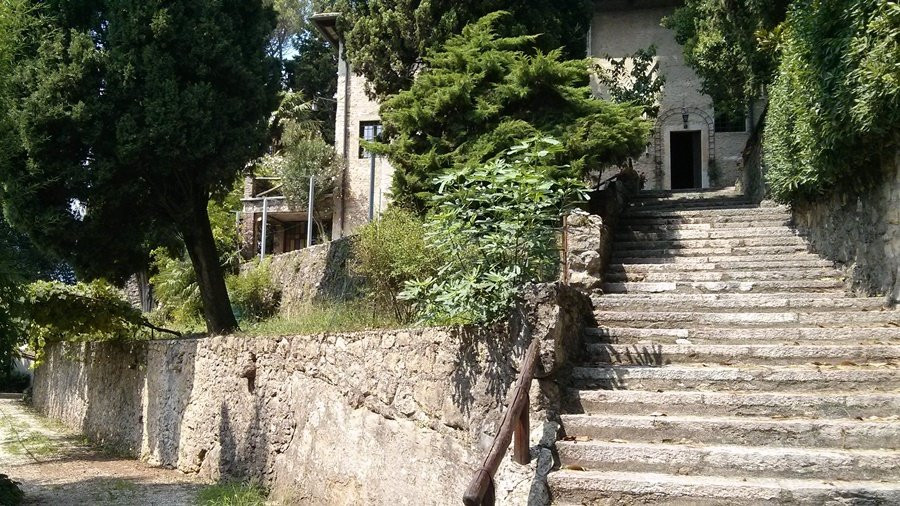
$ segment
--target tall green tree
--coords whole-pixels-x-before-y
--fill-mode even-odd
[[[370,147],[387,155],[394,167],[393,196],[396,202],[419,211],[426,210],[436,189],[434,179],[446,170],[479,165],[503,153],[526,138],[553,137],[561,142],[562,148],[553,152],[558,159],[548,161],[549,165],[565,167],[566,176],[578,176],[609,165],[620,165],[643,150],[650,130],[650,123],[642,117],[642,106],[619,104],[593,98],[589,83],[589,62],[585,60],[564,60],[559,49],[545,53],[535,49],[536,36],[501,37],[495,32],[495,24],[508,15],[499,12],[491,14],[468,26],[425,60],[427,65],[410,88],[388,99],[381,108],[385,142]]]
[[[266,0],[277,12],[277,24],[270,41],[270,54],[280,60],[282,71],[282,84],[289,91],[300,93],[309,100],[314,100],[317,107],[308,113],[319,122],[319,128],[328,143],[334,144],[334,136],[336,105],[334,98],[337,88],[337,53],[330,43],[323,39],[308,20],[314,13],[326,8],[321,1],[309,0]]]
[[[336,3],[336,9],[341,10],[347,55],[354,66],[354,70],[367,78],[370,94],[381,99],[410,87],[430,51],[439,50],[450,37],[460,32],[463,27],[492,12],[503,10],[512,14],[497,23],[497,30],[505,36],[540,33],[542,37],[536,43],[539,48],[546,51],[561,48],[565,58],[583,58],[586,52],[586,37],[591,19],[592,5],[591,0],[558,0],[537,2],[529,0],[343,0]]]
[[[676,41],[682,45],[686,63],[695,69],[702,81],[701,91],[712,97],[718,111],[733,114],[744,114],[749,100],[760,95],[761,88],[772,82],[777,64],[777,40],[790,0],[687,0],[673,14],[664,20],[664,25],[674,30]]]
[[[216,0],[53,0],[39,3],[41,11],[30,16],[42,29],[30,31],[22,52],[13,59],[14,71],[9,85],[11,101],[5,113],[7,127],[0,134],[19,149],[0,158],[0,189],[9,220],[36,243],[70,262],[84,277],[122,279],[147,265],[150,249],[177,236],[185,245],[199,283],[207,330],[216,334],[236,328],[206,207],[211,197],[228,190],[247,162],[260,154],[267,138],[266,119],[276,104],[278,71],[266,51],[275,22],[274,12],[260,1]]]

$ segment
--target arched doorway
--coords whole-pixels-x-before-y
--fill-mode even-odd
[[[713,118],[704,110],[694,107],[681,107],[664,110],[658,116],[654,130],[654,159],[656,175],[656,187],[660,189],[684,189],[709,187],[709,167],[714,163],[715,151],[715,135]]]

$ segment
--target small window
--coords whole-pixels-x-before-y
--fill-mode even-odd
[[[364,121],[360,123],[360,130],[359,135],[360,139],[359,154],[359,158],[370,158],[370,153],[363,148],[362,143],[363,140],[368,141],[376,140],[382,133],[382,126],[380,122],[376,121]]]
[[[736,114],[724,112],[717,112],[715,116],[714,127],[716,132],[746,132],[746,118],[744,114]]]

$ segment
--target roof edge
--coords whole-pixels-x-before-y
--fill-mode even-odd
[[[309,19],[319,32],[321,36],[333,44],[338,46],[340,39],[340,35],[337,28],[337,22],[341,14],[338,12],[326,12],[312,15]]]

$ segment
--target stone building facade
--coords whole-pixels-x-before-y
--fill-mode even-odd
[[[602,65],[609,58],[619,59],[655,45],[658,72],[666,79],[652,136],[645,152],[635,163],[635,168],[647,178],[646,189],[717,188],[743,183],[742,154],[762,107],[753,103],[746,117],[718,117],[711,97],[700,92],[701,80],[685,62],[682,47],[676,42],[673,31],[662,26],[663,18],[672,14],[679,2],[671,0],[597,0],[588,39],[588,55]],[[597,96],[603,96],[603,90],[594,82],[593,87]]]
[[[597,0],[587,43],[589,56],[601,63],[608,58],[622,58],[653,45],[657,51],[658,70],[666,79],[655,127],[646,151],[635,163],[635,168],[646,177],[646,189],[719,188],[743,183],[742,155],[761,107],[751,107],[745,118],[717,118],[712,98],[700,92],[700,78],[685,64],[681,46],[675,41],[673,32],[661,25],[663,18],[672,13],[678,4],[677,0]],[[343,41],[337,28],[337,12],[315,15],[312,20],[323,36],[333,43],[339,53],[336,131],[336,148],[348,161],[340,189],[335,195],[332,238],[344,237],[385,209],[389,201],[393,169],[387,160],[377,157],[373,160],[360,146],[360,140],[379,132],[379,105],[365,94],[365,79],[354,72],[350,63],[344,57]],[[603,90],[594,82],[593,87],[597,96],[602,98]]]

